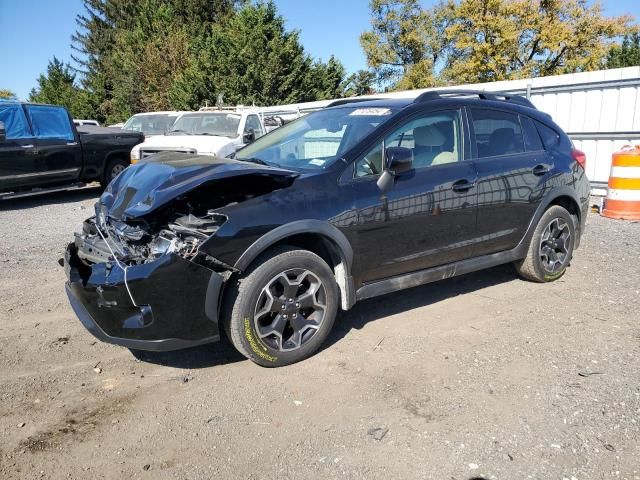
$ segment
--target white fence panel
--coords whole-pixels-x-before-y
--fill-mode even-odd
[[[607,183],[612,153],[627,143],[640,143],[640,67],[625,68],[488,83],[451,86],[444,89],[470,89],[507,92],[523,95],[529,94],[531,100],[537,108],[547,113],[569,134],[576,146],[587,154],[587,173],[592,183]],[[292,105],[267,107],[261,109],[264,113],[285,112],[301,114],[327,106],[332,101],[319,101]],[[373,95],[377,98],[413,98],[433,88]]]

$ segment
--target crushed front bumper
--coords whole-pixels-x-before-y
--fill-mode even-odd
[[[160,351],[176,350],[219,340],[218,316],[219,306],[224,280],[222,275],[174,254],[168,254],[151,263],[127,267],[126,271],[114,262],[100,263],[88,266],[79,259],[75,243],[70,243],[65,252],[64,265],[67,276],[66,291],[73,310],[87,329],[99,340],[139,350]]]

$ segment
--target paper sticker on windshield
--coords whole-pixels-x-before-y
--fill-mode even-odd
[[[326,161],[322,159],[314,159],[309,162],[309,163],[313,165],[322,166]]]
[[[359,108],[348,114],[351,116],[378,116],[389,115],[391,114],[391,110],[387,108]]]

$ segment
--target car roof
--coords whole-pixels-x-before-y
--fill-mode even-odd
[[[445,89],[435,89],[417,94],[415,98],[376,98],[358,97],[351,99],[348,98],[336,100],[324,108],[347,107],[353,108],[357,106],[365,108],[377,107],[398,108],[404,108],[410,105],[424,105],[428,103],[439,101],[448,101],[459,104],[480,105],[486,105],[490,104],[494,107],[499,106],[509,108],[513,106],[518,106],[536,110],[535,106],[527,98],[509,93],[475,90]]]
[[[4,99],[0,99],[0,103],[10,104],[21,105],[31,105],[44,106],[61,108],[65,108],[64,106],[51,104],[42,103],[34,102],[25,102],[18,100]]]
[[[178,115],[183,113],[187,113],[189,112],[175,111],[156,111],[152,112],[143,112],[132,115],[135,116],[142,116],[163,114],[167,115],[171,115],[173,114]]]
[[[218,114],[235,115],[240,116],[243,114],[242,113],[231,110],[207,110],[205,111],[195,111],[183,112],[182,115],[201,114]]]
[[[355,107],[364,108],[403,108],[413,103],[415,99],[411,98],[377,98],[372,99],[353,99],[351,102],[350,99],[343,99],[335,101],[326,108],[351,108]]]

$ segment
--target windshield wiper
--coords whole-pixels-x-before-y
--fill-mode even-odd
[[[182,134],[191,135],[191,133],[184,130],[176,129],[178,130],[172,130],[168,132],[168,134],[172,134],[177,133]]]
[[[276,164],[269,163],[261,159],[256,157],[248,158],[237,158],[236,156],[236,159],[241,161],[258,164],[260,165],[271,166],[275,165]]]

